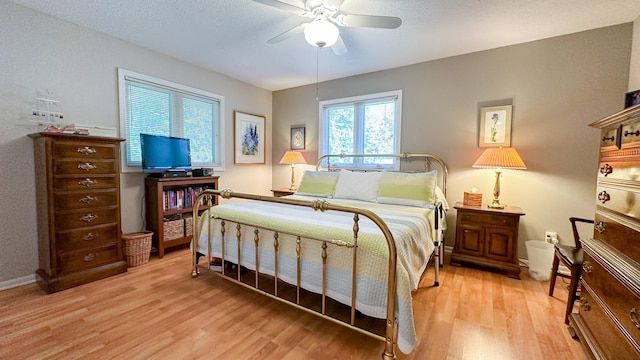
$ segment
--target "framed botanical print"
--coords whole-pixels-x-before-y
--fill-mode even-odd
[[[479,142],[478,146],[481,148],[494,147],[510,147],[511,143],[510,135],[511,131],[512,105],[504,105],[506,106],[485,107],[480,109],[480,123]]]
[[[263,116],[234,111],[234,164],[265,164],[265,117]]]
[[[303,126],[296,126],[291,128],[290,149],[293,150],[304,150],[305,148],[305,127]]]

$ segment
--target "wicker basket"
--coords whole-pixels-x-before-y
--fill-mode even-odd
[[[172,240],[184,237],[184,223],[183,219],[177,219],[179,220],[165,221],[163,224],[163,237],[164,241]]]
[[[188,237],[189,237],[193,235],[193,218],[191,217],[186,217],[184,218],[185,236]]]
[[[132,267],[142,265],[149,261],[153,232],[149,231],[143,231],[141,232],[131,233],[122,235],[123,245],[123,253],[129,267]]]

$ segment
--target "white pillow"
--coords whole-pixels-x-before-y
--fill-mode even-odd
[[[354,172],[342,169],[335,188],[334,198],[352,199],[372,202],[376,202],[377,192],[381,172]]]
[[[444,193],[442,189],[438,186],[436,186],[435,194],[436,202],[436,203],[440,203],[443,205],[443,209],[445,210],[449,210],[449,206]]]

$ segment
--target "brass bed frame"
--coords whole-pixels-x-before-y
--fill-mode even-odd
[[[214,270],[215,274],[272,298],[291,305],[362,333],[384,341],[385,345],[381,358],[388,360],[396,358],[394,346],[397,339],[397,320],[395,315],[396,299],[396,267],[397,259],[396,246],[392,234],[384,221],[374,212],[364,209],[333,204],[323,198],[311,201],[232,192],[228,190],[205,190],[198,196],[193,209],[193,259],[191,276],[195,278],[200,274],[200,268],[210,269],[210,263],[213,258],[211,254],[211,234],[208,235],[208,250],[206,266],[198,264],[200,256],[196,250],[200,232],[197,219],[207,208],[213,206],[216,195],[226,199],[234,198],[278,203],[311,208],[317,211],[335,211],[353,214],[353,243],[307,236],[303,237],[264,227],[259,229],[273,231],[274,260],[273,295],[259,288],[259,252],[260,232],[255,225],[242,223],[234,220],[227,220],[214,216],[215,220],[221,221],[222,266],[220,272]],[[356,275],[359,223],[362,215],[377,225],[386,240],[389,252],[388,268],[387,303],[384,337],[356,326]],[[326,288],[327,250],[328,246],[335,246],[352,252],[353,264],[351,274],[351,299],[349,324],[326,314]],[[300,252],[302,241],[317,241],[322,243],[322,288],[320,312],[304,307],[300,302],[301,280]],[[279,234],[293,235],[296,239],[297,275],[297,284],[290,284],[296,288],[295,303],[278,296],[278,240]],[[401,153],[401,154],[367,155],[324,155],[318,161],[316,169],[324,168],[328,171],[334,171],[340,168],[330,163],[334,158],[359,157],[394,157],[403,160],[423,159],[424,163],[423,171],[431,171],[433,161],[439,165],[439,185],[446,194],[447,165],[440,157],[430,154]],[[253,229],[255,248],[255,283],[251,285],[241,281],[241,253],[240,246],[243,227]],[[225,230],[226,221],[234,222],[236,231],[238,263],[235,269],[235,279],[225,273]],[[435,220],[437,237],[433,239],[435,248],[431,258],[435,257],[435,267],[434,285],[438,286],[439,268],[442,264],[443,229],[439,229]],[[207,216],[206,222],[201,228],[211,229],[212,216]],[[436,217],[442,215],[442,207],[437,207],[433,212]]]

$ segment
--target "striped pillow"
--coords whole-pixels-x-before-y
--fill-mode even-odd
[[[433,205],[435,201],[435,190],[437,183],[437,171],[420,173],[409,173],[387,172],[382,173],[380,179],[377,194],[377,201],[381,203],[422,207]]]
[[[334,193],[336,184],[340,174],[336,172],[318,171],[304,171],[301,181],[296,194],[321,197],[332,197]]]

